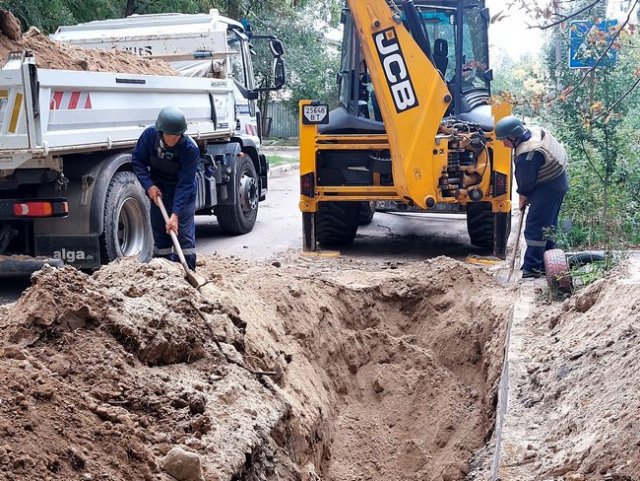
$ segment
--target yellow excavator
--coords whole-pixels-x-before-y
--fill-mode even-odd
[[[395,210],[417,210],[429,212],[466,212],[468,232],[472,244],[492,251],[494,255],[504,259],[511,218],[511,151],[495,140],[493,134],[495,123],[511,111],[511,104],[491,100],[492,73],[488,64],[488,38],[489,12],[482,0],[349,0],[342,16],[344,29],[341,66],[338,76],[339,106],[330,112],[328,105],[310,100],[300,101],[300,176],[304,250],[340,246],[353,242],[359,225],[371,219],[373,205],[395,206]]]

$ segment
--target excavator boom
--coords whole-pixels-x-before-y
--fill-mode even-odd
[[[437,181],[443,161],[425,162],[424,152],[436,156],[446,156],[446,150],[441,148],[436,138],[439,126],[452,98],[446,84],[428,57],[402,23],[401,14],[385,0],[349,0],[348,4],[358,30],[364,60],[368,68],[385,125],[393,125],[394,129],[386,129],[391,150],[394,184],[399,195],[423,208],[427,208],[427,201],[435,202]],[[416,198],[417,192],[425,195]]]

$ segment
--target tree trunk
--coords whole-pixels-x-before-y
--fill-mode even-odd
[[[124,11],[124,17],[127,17],[131,15],[135,12],[136,2],[136,0],[127,0],[126,3]]]

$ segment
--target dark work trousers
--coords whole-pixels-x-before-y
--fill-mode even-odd
[[[195,221],[195,193],[192,200],[190,198],[188,212],[179,217],[178,236],[178,240],[184,254],[187,263],[190,269],[195,270],[196,264]],[[178,254],[174,252],[173,243],[169,234],[166,233],[166,223],[159,208],[151,201],[151,211],[150,211],[152,230],[154,239],[154,257],[163,257],[175,262],[179,262]],[[162,199],[169,216],[171,216],[171,207],[173,203],[174,190],[165,186],[159,186],[163,195]]]
[[[546,183],[537,185],[532,194],[527,197],[529,205],[524,234],[527,246],[522,267],[524,271],[544,270],[544,251],[555,248],[555,236],[558,219],[563,199],[568,189],[568,180],[565,173],[561,176]]]

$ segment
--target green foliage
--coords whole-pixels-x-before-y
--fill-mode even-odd
[[[0,7],[9,11],[15,15],[21,22],[23,31],[25,31],[31,26],[35,26],[47,33],[54,31],[60,25],[74,23],[74,18],[67,1],[61,0],[0,0]]]
[[[611,45],[619,51],[616,67],[600,67],[589,71],[568,69],[569,28],[566,22],[556,26],[545,50],[541,69],[529,58],[517,63],[506,61],[494,67],[497,73],[494,90],[504,89],[516,93],[516,113],[529,118],[531,122],[548,128],[563,141],[570,155],[570,190],[564,202],[561,218],[570,219],[572,228],[558,237],[562,247],[573,249],[596,247],[610,249],[640,243],[640,134],[640,86],[640,40],[636,29],[626,27],[619,35],[614,31],[589,38],[591,53],[594,59],[600,58]],[[564,11],[555,11],[561,17],[587,6],[587,2],[568,2]],[[595,6],[600,10],[585,10],[580,19],[590,18],[597,23],[600,19],[589,16],[606,11],[606,1]],[[541,16],[537,19],[543,24],[546,17]],[[563,4],[557,4],[555,8],[562,8]]]
[[[318,12],[326,14],[337,15],[331,12],[331,3],[318,2],[313,11],[309,9],[295,10],[297,9],[281,10],[279,18],[269,15],[259,15],[259,12],[250,17],[256,31],[274,34],[283,41],[286,50],[285,55],[287,66],[287,90],[289,94],[287,101],[288,106],[297,116],[297,106],[300,99],[310,98],[334,103],[337,96],[336,87],[336,73],[339,68],[339,53],[337,47],[331,46],[325,37],[323,32],[330,26],[317,20]],[[261,74],[263,79],[270,66],[263,65],[257,69]],[[325,25],[319,29],[318,25]]]
[[[613,68],[601,68],[592,70],[583,81],[584,73],[563,68],[556,70],[556,83],[566,87],[559,95],[560,101],[553,104],[549,111],[553,117],[561,119],[557,132],[571,152],[571,190],[565,203],[562,215],[570,217],[573,221],[575,232],[568,237],[575,244],[568,247],[577,247],[581,244],[603,246],[611,248],[640,243],[640,215],[638,209],[640,186],[640,158],[637,148],[637,133],[640,128],[640,117],[637,112],[638,102],[637,95],[625,96],[640,74],[636,69],[640,59],[637,52],[640,42],[637,35],[622,33],[620,37],[619,63]],[[607,47],[602,45],[598,55]]]
[[[207,12],[211,8],[218,8],[218,4],[223,2],[215,2],[204,0],[136,0],[131,2],[133,5],[130,12],[122,11],[128,14],[134,13],[141,14],[170,13],[175,12],[191,14]]]

